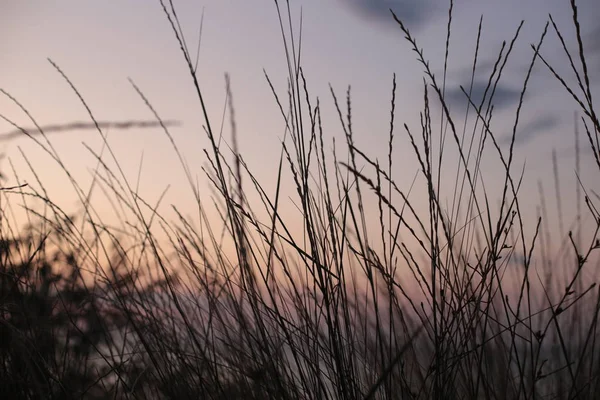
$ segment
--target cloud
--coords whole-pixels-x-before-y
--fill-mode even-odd
[[[496,110],[502,109],[518,102],[521,91],[499,83],[496,87],[491,103]],[[466,108],[468,101],[467,96],[464,94],[459,85],[446,91],[445,97],[452,107]],[[491,94],[491,87],[486,94],[487,81],[474,81],[470,97],[474,104],[479,105],[481,102],[485,94],[487,103]],[[465,91],[469,91],[469,84],[464,84]]]
[[[126,130],[136,128],[144,129],[145,128],[150,128],[178,126],[180,122],[168,120],[162,121],[144,121],[130,120],[128,121],[114,122],[110,121],[86,122],[74,122],[66,124],[50,125],[45,126],[40,129],[36,128],[18,128],[0,135],[0,141],[7,141],[28,135],[35,135],[43,133],[61,132],[79,130],[113,129]]]
[[[439,2],[431,0],[339,0],[344,4],[361,17],[371,22],[385,26],[395,26],[396,24],[390,11],[393,10],[397,17],[410,29],[417,29],[425,23],[439,11]]]
[[[559,118],[553,115],[548,114],[537,118],[521,127],[518,127],[515,137],[515,146],[521,146],[531,141],[537,137],[547,133],[551,133],[554,128],[559,125]],[[509,145],[513,136],[509,135],[506,135],[499,140],[499,145]]]

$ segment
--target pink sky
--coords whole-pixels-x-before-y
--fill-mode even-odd
[[[0,55],[0,87],[18,99],[42,125],[89,121],[87,113],[71,89],[45,58],[52,58],[77,86],[99,121],[152,120],[152,115],[126,79],[130,78],[140,87],[162,118],[181,121],[181,125],[170,130],[209,199],[202,167],[206,163],[202,151],[209,144],[202,130],[204,121],[182,56],[159,1],[90,2],[66,0],[56,3],[44,1],[4,2],[0,7]],[[401,123],[418,132],[418,114],[422,108],[422,67],[384,9],[392,7],[405,17],[440,79],[447,19],[446,2],[339,0],[293,0],[294,21],[298,23],[301,7],[303,14],[303,63],[312,97],[321,97],[327,141],[336,136],[341,144],[343,137],[329,91],[328,83],[343,97],[347,86],[352,84],[354,127],[358,148],[383,161],[386,157],[392,74],[398,74],[396,175],[398,185],[406,190],[418,168]],[[195,56],[201,14],[205,11],[198,74],[213,125],[219,127],[225,99],[224,72],[230,73],[240,149],[253,172],[272,189],[285,126],[263,74],[263,68],[269,73],[281,97],[285,95],[286,65],[274,1],[207,0],[174,2],[191,50]],[[456,93],[459,84],[467,85],[480,14],[485,17],[480,62],[489,66],[503,41],[511,38],[521,19],[527,21],[498,93],[494,130],[499,138],[507,138],[514,118],[515,93],[520,90],[531,55],[530,44],[537,42],[549,12],[564,29],[571,44],[573,36],[568,2],[555,0],[514,1],[456,1],[449,65],[448,93]],[[542,179],[553,204],[551,149],[558,151],[566,209],[573,217],[574,169],[572,123],[575,104],[543,68],[536,68],[524,109],[516,154],[515,171],[527,160],[527,171],[522,204],[530,209],[533,217],[538,200],[536,180]],[[150,204],[156,201],[167,185],[172,186],[164,202],[193,212],[194,200],[176,156],[167,137],[158,129],[108,130],[109,141],[128,180],[135,183],[143,153],[140,193]],[[35,184],[22,159],[19,149],[29,158],[53,199],[66,209],[78,204],[62,170],[29,139],[25,137],[0,143],[0,150],[14,163],[22,180]],[[102,142],[96,131],[75,131],[51,134],[51,142],[77,181],[86,186],[95,163],[82,141],[99,152]],[[598,72],[600,48],[595,35],[598,12],[595,0],[581,1],[582,19],[589,44],[591,61]],[[31,122],[6,97],[0,97],[0,114],[28,128]],[[567,71],[554,34],[550,32],[543,53]],[[582,161],[584,183],[597,188],[593,158],[586,152]],[[493,191],[500,176],[492,161],[483,166],[487,188]],[[16,182],[5,158],[0,165],[8,179],[3,185],[10,186]],[[10,132],[13,127],[0,120],[0,132]],[[486,80],[489,70],[482,70],[478,81]],[[231,137],[227,120],[223,135]]]

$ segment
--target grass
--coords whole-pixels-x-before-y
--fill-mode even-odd
[[[553,231],[542,185],[538,219],[522,208],[521,187],[525,171],[515,164],[515,139],[530,78],[536,64],[547,68],[573,99],[582,118],[576,118],[577,175],[580,171],[579,128],[583,129],[598,168],[600,122],[595,111],[576,4],[571,0],[577,48],[569,49],[558,26],[551,18],[533,49],[513,123],[511,145],[503,151],[492,128],[493,98],[521,28],[500,50],[481,103],[472,102],[470,88],[462,88],[468,102],[463,129],[445,97],[446,73],[454,7],[450,5],[443,78],[439,82],[416,39],[396,15],[391,14],[425,70],[420,126],[416,129],[396,120],[396,77],[391,82],[388,152],[381,162],[355,146],[350,89],[342,96],[330,89],[346,143],[331,146],[322,126],[321,99],[311,97],[300,61],[301,38],[295,37],[290,10],[276,2],[289,69],[286,97],[281,97],[267,74],[265,78],[287,127],[279,158],[275,193],[267,193],[238,150],[231,88],[226,84],[232,136],[229,146],[207,115],[203,96],[173,3],[161,1],[198,98],[210,145],[205,172],[215,192],[211,204],[206,204],[168,128],[139,87],[131,83],[171,141],[195,196],[198,214],[193,222],[175,207],[175,222],[158,213],[160,202],[151,205],[138,196],[136,185],[126,179],[102,131],[108,123],[99,123],[70,79],[53,63],[89,112],[90,121],[104,140],[103,151],[95,154],[94,186],[102,190],[122,224],[118,229],[103,222],[87,191],[71,179],[84,211],[79,215],[70,215],[51,202],[41,181],[35,186],[22,184],[13,169],[18,185],[2,190],[0,318],[0,390],[5,398],[274,399],[500,399],[595,398],[599,388],[600,359],[597,327],[600,299],[595,273],[600,217],[595,192],[580,183],[573,225],[564,220],[557,161],[553,160],[560,233]],[[419,172],[410,188],[395,184],[395,150],[402,137],[414,151]],[[558,35],[576,82],[571,87],[544,58],[543,41],[550,34]],[[30,132],[13,125],[38,143],[71,176],[40,125],[15,98],[4,92],[28,115],[37,130]],[[480,168],[483,159],[498,161],[503,173],[499,197],[491,197]],[[27,227],[12,218],[12,205],[19,197],[27,212]],[[301,226],[282,211],[288,194],[300,212]],[[478,64],[480,24],[471,77],[471,88]],[[291,179],[295,186],[292,194],[284,191],[282,181]],[[449,191],[443,176],[449,170],[454,178]],[[582,230],[582,219],[593,222],[591,231]],[[223,224],[209,223],[216,211]]]

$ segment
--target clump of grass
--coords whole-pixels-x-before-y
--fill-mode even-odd
[[[600,293],[588,272],[597,246],[600,218],[593,198],[582,183],[585,211],[577,204],[577,221],[589,215],[596,225],[587,238],[559,231],[566,241],[555,253],[543,195],[539,218],[532,221],[519,204],[524,171],[515,172],[515,138],[534,64],[542,62],[573,97],[584,116],[580,119],[597,163],[599,122],[594,109],[576,4],[571,2],[578,49],[572,57],[558,27],[551,18],[533,49],[514,120],[509,150],[502,149],[492,128],[493,98],[521,29],[501,48],[479,105],[471,99],[470,89],[462,88],[468,103],[462,131],[444,95],[454,3],[450,5],[442,82],[438,81],[416,39],[395,14],[391,14],[425,70],[420,126],[414,128],[396,120],[396,78],[392,77],[388,150],[383,163],[355,146],[351,90],[342,98],[331,88],[331,95],[344,136],[345,160],[338,160],[340,144],[329,153],[329,139],[323,128],[321,99],[312,97],[300,62],[301,39],[294,34],[292,12],[276,1],[289,71],[285,99],[265,74],[287,130],[279,158],[275,192],[269,194],[245,162],[237,146],[232,90],[226,81],[232,136],[227,148],[206,112],[206,104],[174,6],[160,1],[182,53],[204,117],[210,147],[206,152],[206,173],[215,190],[212,207],[206,205],[167,126],[139,87],[131,83],[174,146],[197,200],[198,214],[191,220],[175,207],[175,222],[158,213],[160,202],[149,205],[126,179],[99,124],[74,84],[53,64],[81,100],[103,141],[105,153],[95,154],[94,186],[100,187],[123,222],[119,230],[103,222],[85,190],[71,180],[84,208],[81,225],[51,202],[39,180],[40,193],[30,186],[2,191],[4,198],[41,199],[44,211],[27,208],[34,229],[15,233],[2,216],[2,333],[14,346],[1,349],[3,378],[12,395],[29,398],[152,398],[357,399],[594,398],[598,388],[599,364],[596,326],[600,307]],[[425,208],[413,189],[396,184],[394,164],[398,138],[404,137],[414,151],[418,170],[415,185],[424,187]],[[544,58],[542,45],[550,29],[557,34],[576,77],[578,95]],[[500,198],[490,197],[480,166],[483,159],[497,159],[503,174]],[[301,230],[283,210],[286,196],[292,196],[301,217]],[[470,83],[477,69],[482,25],[480,21]],[[450,169],[456,179],[448,192],[441,175]],[[210,213],[221,215],[221,226],[210,225]],[[70,176],[48,141],[47,150]],[[284,191],[283,181],[293,181],[293,194]],[[562,204],[557,215],[563,229]],[[226,252],[225,242],[232,244],[233,254]],[[556,273],[560,262],[565,276]],[[108,167],[108,156],[118,167]],[[433,121],[439,108],[439,126]]]

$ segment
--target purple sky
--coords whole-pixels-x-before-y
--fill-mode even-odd
[[[72,80],[100,121],[151,120],[152,115],[126,79],[130,78],[138,85],[164,119],[181,121],[181,126],[170,129],[192,170],[205,182],[201,167],[205,161],[202,149],[209,146],[201,127],[204,122],[184,61],[159,1],[97,1],[66,0],[53,2],[39,1],[2,2],[0,32],[0,87],[18,99],[42,125],[89,121],[87,113],[70,88],[45,58],[51,58]],[[405,122],[418,133],[418,114],[422,107],[422,68],[386,9],[391,7],[408,23],[439,79],[441,77],[448,2],[435,0],[293,0],[293,16],[297,23],[301,5],[303,14],[303,64],[312,96],[321,98],[327,138],[342,137],[328,86],[329,82],[342,97],[348,84],[352,85],[355,135],[358,147],[382,161],[386,156],[392,74],[398,74],[397,127]],[[230,73],[240,148],[251,169],[269,186],[274,179],[284,125],[262,70],[268,71],[280,95],[285,95],[286,65],[274,1],[252,0],[174,1],[190,48],[194,56],[201,16],[205,10],[198,74],[213,124],[219,127],[225,99],[224,72]],[[464,113],[459,85],[467,85],[480,15],[484,20],[477,90],[484,84],[503,39],[509,41],[523,18],[526,23],[497,93],[494,128],[506,150],[506,138],[513,124],[516,104],[532,52],[529,44],[537,42],[550,12],[564,31],[570,45],[574,42],[568,0],[456,0],[451,41],[447,94],[460,122]],[[574,103],[540,64],[530,83],[517,140],[515,171],[527,160],[524,204],[533,208],[537,202],[537,179],[542,179],[552,194],[551,149],[557,149],[564,192],[574,193],[573,120]],[[135,183],[143,153],[140,194],[150,202],[155,201],[168,184],[172,186],[165,202],[184,208],[193,206],[194,199],[167,137],[158,129],[133,129],[124,131],[108,129],[109,141],[128,179]],[[56,164],[26,137],[0,143],[0,150],[15,164],[22,180],[34,181],[26,169],[19,148],[28,156],[53,199],[67,208],[77,204],[65,177]],[[81,142],[99,151],[102,143],[96,131],[74,131],[52,134],[51,140],[61,158],[80,183],[89,182],[94,160]],[[600,10],[595,0],[579,0],[583,29],[594,83],[600,69]],[[397,129],[397,155],[398,184],[406,189],[418,168],[403,129]],[[560,71],[568,72],[554,33],[550,32],[541,54],[557,63]],[[6,97],[0,97],[0,113],[27,128],[32,124]],[[582,162],[584,183],[597,188],[597,173],[590,152],[585,153]],[[490,189],[499,176],[492,163],[483,166]],[[0,166],[9,179],[3,183],[6,187],[16,183],[6,158]],[[13,127],[0,120],[0,132],[11,132]],[[224,133],[229,139],[228,121]]]

